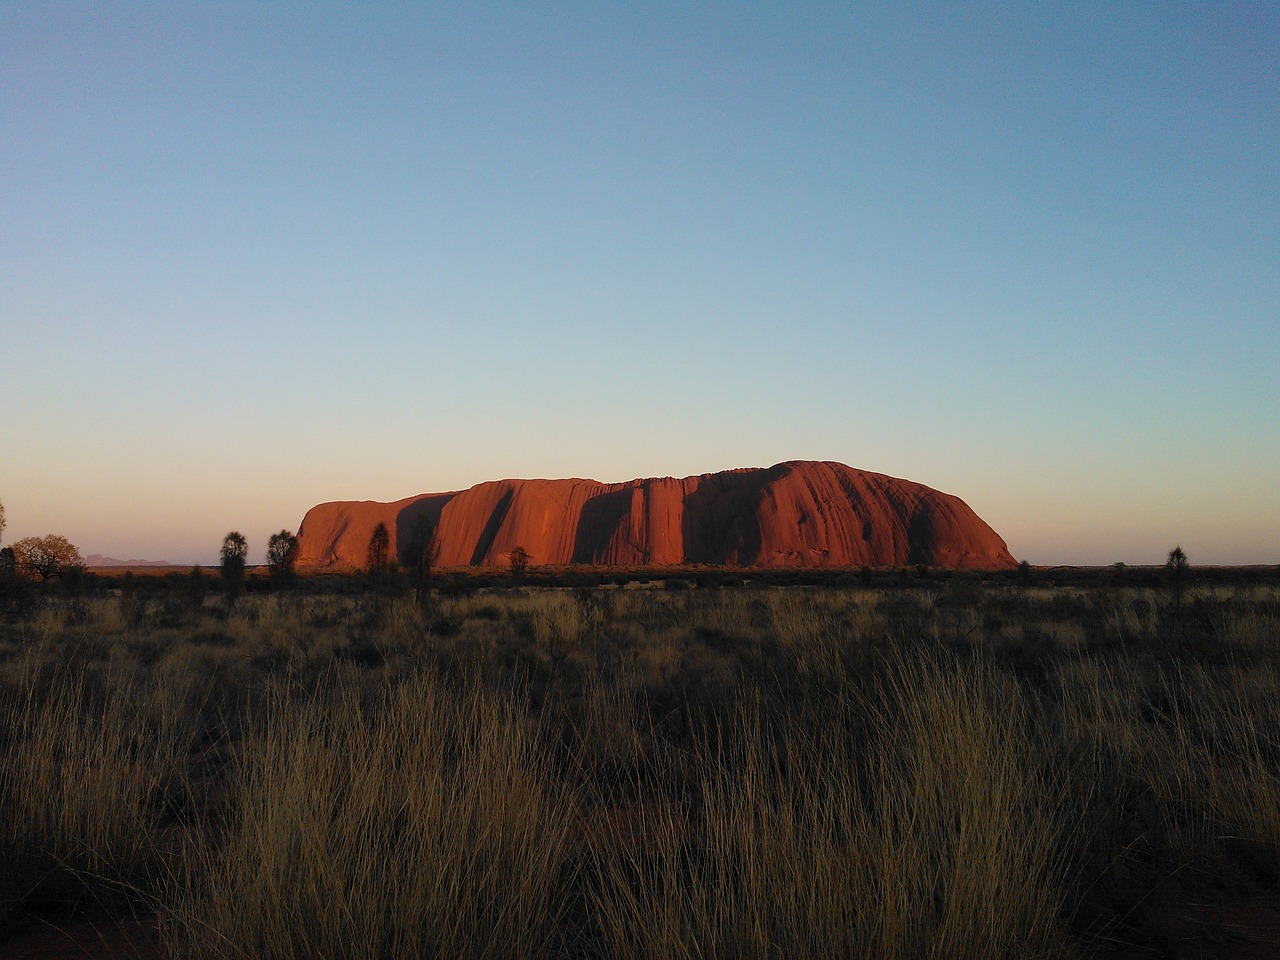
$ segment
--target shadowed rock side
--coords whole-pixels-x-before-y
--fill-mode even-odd
[[[1001,569],[1016,565],[1003,540],[960,499],[922,485],[829,462],[798,461],[763,469],[747,469],[683,478],[655,478],[610,485],[588,480],[507,480],[483,483],[461,492],[422,495],[391,503],[366,501],[322,503],[308,511],[299,530],[298,566],[346,568],[364,567],[370,535],[378,522],[386,523],[395,552],[423,517],[435,528],[438,566],[505,566],[513,549],[523,546],[534,564],[563,565],[572,563],[631,566],[695,563],[769,567],[881,566],[917,564],[963,569]]]

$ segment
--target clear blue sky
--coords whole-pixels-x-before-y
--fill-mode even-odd
[[[4,540],[56,531],[89,553],[209,563],[228,529],[244,531],[258,560],[270,531],[297,527],[309,505],[331,499],[392,499],[506,477],[682,475],[796,459],[833,459],[959,494],[1031,563],[1158,563],[1176,542],[1198,563],[1280,563],[1280,6],[1270,2],[1072,3],[625,3],[325,4],[0,2],[0,493],[9,521]]]

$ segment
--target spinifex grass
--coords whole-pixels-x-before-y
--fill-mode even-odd
[[[1100,943],[1139,943],[1165,934],[1180,902],[1280,895],[1280,596],[1273,586],[1192,591],[1177,610],[1160,590],[1127,588],[1104,573],[1096,584],[1018,588],[961,577],[939,584],[908,577],[874,589],[503,590],[412,599],[315,593],[241,597],[233,611],[165,592],[41,601],[31,619],[0,623],[0,846],[5,922],[70,904],[158,910],[174,954],[185,957],[820,957],[950,958],[1088,954]]]
[[[717,733],[705,735],[693,750],[698,802],[693,812],[672,804],[659,808],[648,847],[607,841],[595,850],[600,883],[594,905],[609,956],[731,958],[869,956],[884,958],[1022,957],[1058,955],[1067,949],[1054,858],[1062,843],[1051,789],[1023,731],[1026,713],[1021,692],[981,669],[942,662],[893,662],[869,697],[806,705],[781,716],[750,696]]]
[[[179,695],[183,686],[159,687],[122,669],[97,674],[74,673],[55,661],[52,650],[30,650],[0,689],[0,731],[3,738],[0,783],[0,925],[8,927],[33,912],[63,919],[78,911],[102,909],[147,896],[165,867],[161,831],[167,808],[181,803],[187,789],[185,760],[191,737]]]
[[[384,687],[370,703],[348,688],[325,701],[279,692],[267,728],[244,745],[238,783],[238,808],[223,843],[199,867],[192,888],[177,892],[169,931],[177,953],[192,957],[312,958],[455,957],[497,958],[546,956],[560,933],[571,800],[549,776],[530,723],[511,703],[475,687],[458,692],[425,675]]]

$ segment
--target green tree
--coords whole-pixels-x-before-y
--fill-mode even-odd
[[[228,609],[244,591],[244,577],[247,553],[247,539],[237,531],[232,531],[225,536],[221,549],[221,560],[220,571]]]
[[[297,537],[285,528],[269,537],[267,548],[267,562],[273,578],[282,583],[291,579],[292,575],[297,546]]]
[[[370,574],[376,577],[380,576],[386,569],[390,546],[389,531],[384,522],[379,522],[372,532],[368,546],[367,557],[367,565]]]
[[[1170,551],[1166,565],[1166,571],[1169,577],[1171,591],[1174,599],[1175,609],[1180,609],[1183,590],[1189,575],[1190,569],[1188,559],[1182,548],[1178,545]]]
[[[17,569],[30,576],[38,576],[43,583],[54,577],[65,576],[71,569],[83,568],[83,560],[78,549],[63,536],[50,534],[42,537],[26,537],[14,543],[13,552]]]

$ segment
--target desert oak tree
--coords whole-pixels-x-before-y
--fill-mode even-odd
[[[1169,553],[1166,565],[1166,570],[1170,578],[1170,585],[1176,609],[1180,609],[1183,590],[1189,571],[1189,560],[1179,544]]]
[[[387,565],[390,543],[389,531],[385,523],[379,522],[373,530],[368,547],[368,569],[371,574],[378,575],[382,573]]]
[[[237,531],[232,531],[225,536],[221,549],[221,575],[228,600],[232,601],[242,592],[247,549],[247,539]]]
[[[419,516],[413,524],[408,540],[403,549],[404,559],[411,567],[413,582],[419,602],[425,605],[430,599],[431,570],[436,551],[435,528],[427,516]]]
[[[267,547],[267,562],[273,576],[280,580],[288,579],[292,573],[297,544],[297,537],[285,528],[269,537]]]

